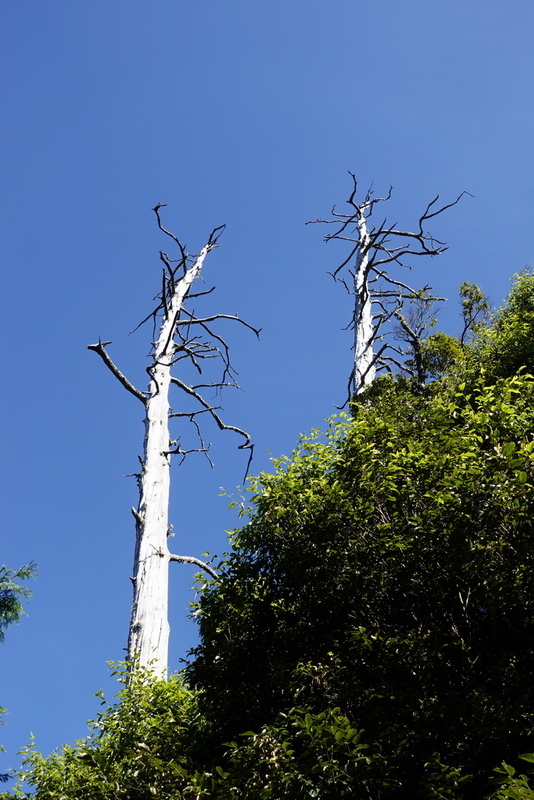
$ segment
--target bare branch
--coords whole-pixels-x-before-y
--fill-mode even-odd
[[[182,457],[179,463],[181,465],[189,454],[194,453],[201,453],[205,456],[212,469],[215,467],[209,455],[211,444],[197,448],[190,448],[184,451],[179,444],[175,449],[166,451],[166,455],[180,455]],[[194,419],[192,422],[199,428],[198,424]]]
[[[194,397],[213,418],[220,430],[232,430],[245,438],[245,442],[239,446],[239,449],[249,449],[253,447],[250,436],[244,431],[236,426],[226,425],[221,419],[216,412],[215,407],[211,406],[193,387],[189,386],[174,376],[171,376],[171,382],[176,385],[188,394]]]
[[[195,298],[207,295],[214,291],[216,287],[214,286],[207,290],[201,292],[193,293],[188,293],[188,299]]]
[[[202,388],[211,388],[220,389],[226,387],[236,388],[240,388],[237,383],[233,382],[226,382],[224,383],[220,382],[215,383],[197,384],[191,387],[196,390]]]
[[[188,556],[182,556],[173,554],[169,554],[169,561],[174,561],[184,563],[189,563],[198,566],[207,572],[212,578],[217,579],[219,577],[215,571],[206,563],[197,558]]]
[[[164,228],[162,224],[161,219],[159,212],[159,209],[168,205],[159,203],[152,210],[155,212],[159,229],[165,234],[171,238],[177,245],[180,251],[182,257],[180,262],[185,266],[187,259],[187,255],[184,248],[182,244],[176,235]]]
[[[257,329],[236,315],[216,314],[212,316],[203,318],[198,318],[191,314],[190,318],[187,320],[179,320],[177,323],[178,326],[183,325],[201,324],[221,319],[226,319],[236,321],[242,324],[254,332],[258,338],[261,331],[261,329]]]
[[[130,335],[134,333],[143,325],[150,319],[152,318],[155,324],[155,319],[159,310],[163,307],[163,303],[160,303],[155,310],[148,315],[131,331],[130,330]]]
[[[224,353],[217,348],[212,346],[213,353],[218,352],[222,359],[224,366],[222,381],[225,381],[227,374],[231,376],[237,374],[231,364],[229,347],[226,341],[220,336],[212,331],[204,321],[198,319],[198,324],[206,331],[211,338],[219,342],[222,345]],[[189,316],[191,319],[194,318],[194,314],[188,311],[184,308],[183,310],[185,314]]]
[[[212,247],[218,246],[217,245],[220,237],[226,228],[226,224],[224,224],[215,228],[214,228],[210,234],[208,241],[208,245]]]
[[[209,455],[211,444],[206,445],[203,438],[201,428],[195,417],[202,413],[208,413],[208,409],[200,409],[194,412],[169,413],[169,417],[188,417],[190,422],[195,428],[200,447],[195,449],[183,450],[178,440],[177,447],[175,450],[169,451],[169,454],[178,454],[183,456],[179,464],[182,464],[188,454],[195,452],[199,452],[204,454],[211,468],[213,469],[214,465]],[[171,442],[171,444],[175,444],[177,442]]]
[[[186,417],[192,419],[196,416],[202,414],[208,413],[208,409],[203,408],[192,412],[172,412],[167,415],[171,418],[178,417]],[[216,410],[220,410],[220,407],[216,407],[215,406]]]
[[[111,344],[111,342],[103,342],[99,340],[98,344],[88,345],[87,348],[99,354],[106,365],[123,386],[132,394],[144,404],[146,405],[147,401],[147,396],[136,388],[116,366],[107,352],[105,348],[106,345]]]
[[[404,364],[400,362],[396,359],[390,356],[382,357],[381,360],[382,366],[390,372],[392,371],[388,365],[390,363],[392,363],[401,371],[407,370]]]
[[[473,198],[475,196],[469,192],[464,190],[454,201],[441,207],[437,210],[429,214],[430,208],[436,203],[439,198],[438,194],[428,205],[424,213],[419,221],[421,235],[423,234],[422,225],[423,221],[430,219],[440,214],[444,211],[456,205],[465,194]]]

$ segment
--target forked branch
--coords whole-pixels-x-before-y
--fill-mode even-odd
[[[216,412],[216,408],[212,406],[191,386],[189,386],[177,378],[172,375],[171,382],[196,399],[199,404],[203,406],[204,410],[208,412],[219,428],[221,430],[231,430],[244,437],[245,442],[238,446],[241,449],[252,449],[253,447],[249,434],[243,430],[235,426],[225,424]]]

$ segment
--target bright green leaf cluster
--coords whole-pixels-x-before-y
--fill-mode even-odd
[[[15,571],[10,570],[4,565],[0,565],[0,643],[4,640],[5,630],[9,625],[17,621],[24,612],[22,604],[22,599],[28,599],[32,593],[28,587],[22,585],[17,581],[26,580],[36,575],[37,569],[35,564],[31,563]]]

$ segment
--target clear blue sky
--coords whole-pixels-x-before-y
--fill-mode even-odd
[[[40,570],[28,616],[8,631],[0,653],[0,702],[12,712],[0,735],[9,752],[0,758],[0,772],[13,765],[31,730],[44,753],[85,734],[85,721],[100,708],[92,695],[101,687],[114,694],[105,661],[123,658],[130,606],[135,483],[122,475],[134,472],[142,444],[142,409],[85,346],[102,336],[122,370],[143,387],[150,330],[127,335],[148,312],[159,285],[158,249],[169,247],[157,231],[150,207],[167,202],[166,221],[194,251],[202,246],[212,226],[228,224],[221,245],[206,261],[205,283],[219,288],[209,307],[240,315],[264,330],[260,342],[240,328],[229,332],[243,391],[225,397],[226,419],[251,431],[257,446],[253,472],[269,468],[269,456],[291,452],[300,433],[321,425],[343,398],[351,360],[347,297],[328,275],[342,251],[322,242],[323,229],[303,222],[325,215],[350,192],[348,169],[379,192],[396,187],[387,215],[408,228],[435,193],[448,202],[465,189],[472,193],[432,227],[451,247],[444,257],[417,265],[410,277],[415,286],[429,283],[452,302],[440,320],[450,334],[458,331],[457,287],[464,279],[481,284],[498,306],[506,292],[510,275],[534,260],[532,3],[521,0],[373,0],[195,0],[1,0],[2,190],[1,194],[3,422],[1,561],[13,568],[34,559]],[[175,550],[184,554],[221,553],[227,548],[225,531],[239,524],[220,488],[232,492],[243,476],[244,459],[235,436],[208,430],[217,467],[212,472],[199,457],[174,470],[172,511]],[[176,669],[196,638],[187,611],[194,569],[173,564],[171,665]]]

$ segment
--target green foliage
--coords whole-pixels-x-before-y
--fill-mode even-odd
[[[505,307],[487,323],[487,301],[479,288],[465,283],[461,289],[464,330],[459,340],[437,333],[420,343],[424,369],[435,381],[422,389],[406,376],[380,378],[352,405],[351,414],[332,419],[326,435],[316,431],[301,440],[293,456],[274,461],[274,471],[251,480],[249,506],[240,506],[249,523],[232,535],[232,550],[220,565],[218,580],[200,579],[201,593],[195,611],[202,639],[187,670],[188,690],[178,676],[163,684],[144,671],[134,670],[115,703],[101,712],[88,738],[45,759],[30,746],[26,754],[27,781],[36,789],[27,796],[19,785],[18,796],[47,800],[183,798],[286,800],[344,798],[402,800],[534,800],[534,786],[529,770],[534,760],[534,536],[534,335],[534,275],[517,275]]]
[[[224,745],[223,766],[212,766],[209,770],[202,766],[202,750],[207,722],[199,715],[195,693],[187,690],[177,675],[166,682],[155,679],[150,673],[137,667],[129,674],[121,666],[116,671],[123,686],[114,705],[108,706],[91,724],[91,736],[45,758],[31,744],[24,751],[24,768],[13,794],[2,794],[2,798],[35,798],[51,800],[104,800],[212,797],[227,800],[234,798],[323,798],[354,797],[353,786],[361,763],[381,762],[381,755],[368,753],[368,746],[360,742],[360,734],[336,708],[315,715],[297,707],[277,717],[274,724],[259,731],[241,734],[239,743]],[[34,792],[24,791],[24,783],[37,787]]]
[[[262,728],[258,733],[252,732],[242,734],[242,742],[229,744],[228,769],[219,785],[220,797],[266,800],[309,798],[313,797],[336,800],[337,798],[368,797],[374,775],[378,776],[382,757],[360,741],[360,733],[335,707],[319,713],[307,713],[304,709],[292,708],[286,714],[280,713],[272,725]],[[364,768],[362,781],[360,775],[362,764]],[[379,788],[375,778],[374,789]]]
[[[26,587],[17,582],[36,576],[37,568],[33,562],[15,571],[10,570],[4,565],[0,565],[0,644],[5,638],[5,629],[10,625],[18,621],[21,615],[25,613],[22,604],[22,599],[28,599],[33,592]],[[0,724],[5,724],[2,718],[8,711],[0,705]],[[0,782],[8,781],[9,775],[5,773],[0,773]],[[0,745],[0,750],[5,749]]]
[[[150,672],[137,667],[129,676],[123,664],[114,670],[123,685],[116,703],[107,707],[90,726],[90,736],[45,758],[37,752],[32,743],[24,752],[24,769],[14,796],[53,800],[124,800],[151,800],[155,798],[177,798],[181,786],[194,787],[194,772],[191,768],[192,745],[201,739],[202,723],[196,709],[195,695],[186,689],[179,677],[174,676],[167,682],[155,679]],[[25,782],[36,787],[34,792],[26,793],[22,787]]]
[[[503,307],[489,324],[478,329],[473,341],[474,351],[472,362],[472,370],[476,372],[481,366],[485,369],[487,380],[510,376],[523,367],[530,373],[534,373],[534,274],[527,271],[513,276],[511,290]]]
[[[498,789],[491,795],[491,800],[534,800],[534,791],[530,786],[528,778],[526,774],[518,774],[516,769],[503,761],[502,765],[494,770],[496,776],[493,781],[498,785]],[[518,757],[525,761],[530,765],[534,762],[534,754],[529,753]]]
[[[223,566],[222,578],[206,588],[198,608],[202,640],[188,674],[203,691],[201,702],[223,737],[234,738],[241,729],[263,730],[298,703],[317,715],[335,707],[363,734],[363,741],[382,754],[381,781],[391,797],[486,797],[493,767],[533,745],[534,693],[530,676],[534,653],[534,550],[532,546],[534,467],[534,378],[521,374],[486,386],[481,378],[477,384],[418,397],[387,379],[371,404],[358,404],[351,422],[346,417],[333,421],[325,441],[317,433],[303,440],[291,459],[277,461],[275,475],[261,475],[254,483],[250,523],[234,535],[234,549]],[[376,779],[360,767],[361,787]]]
[[[428,377],[436,379],[448,372],[453,366],[462,360],[464,356],[464,352],[459,340],[442,332],[438,332],[431,335],[426,339],[421,342],[421,348],[424,370]]]
[[[0,642],[4,641],[5,633],[5,629],[11,624],[18,621],[20,617],[24,612],[22,604],[22,599],[28,599],[32,594],[31,590],[16,581],[25,580],[36,575],[37,569],[35,564],[31,563],[15,571],[10,570],[4,565],[0,566]]]
[[[460,291],[462,315],[464,322],[464,327],[460,337],[460,342],[463,344],[468,335],[472,336],[481,330],[482,327],[487,323],[489,316],[489,301],[487,297],[477,285],[464,281],[460,287]]]

